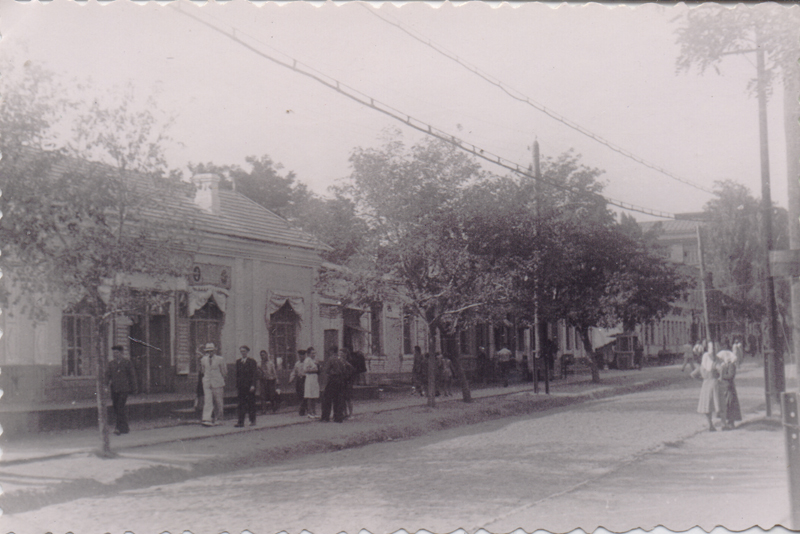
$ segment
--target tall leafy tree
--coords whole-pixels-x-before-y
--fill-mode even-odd
[[[98,96],[87,106],[47,98],[48,91],[34,92],[32,103],[25,99],[32,84],[46,87],[55,78],[49,74],[33,70],[17,79],[5,79],[0,116],[16,118],[3,133],[0,185],[4,193],[4,218],[0,233],[4,246],[6,296],[27,309],[35,317],[45,312],[48,306],[84,305],[98,317],[97,329],[102,329],[110,318],[139,304],[143,294],[134,290],[129,275],[143,275],[160,280],[184,274],[186,257],[174,252],[187,249],[190,229],[171,219],[167,225],[170,199],[184,193],[184,185],[166,172],[162,151],[166,136],[151,101],[139,107],[130,88],[112,94],[108,101]],[[98,417],[101,436],[101,454],[110,455],[106,416],[104,372],[107,355],[102,354],[98,336],[97,359],[94,367],[97,378]],[[64,148],[47,151],[42,141],[60,137],[49,130],[57,125],[51,121],[64,107],[73,110]],[[158,300],[162,295],[154,291],[144,296]]]
[[[485,306],[493,290],[491,273],[469,249],[461,218],[465,192],[468,185],[482,177],[482,170],[475,161],[447,143],[428,139],[408,148],[399,137],[393,137],[382,148],[356,149],[350,159],[353,172],[341,189],[343,195],[353,202],[357,214],[366,223],[367,239],[361,253],[351,258],[347,265],[352,299],[362,303],[390,300],[402,303],[410,313],[424,320],[430,330],[432,343],[437,332],[452,333],[462,324],[469,311]],[[456,370],[461,380],[464,401],[472,398],[463,372],[456,358]],[[435,405],[434,388],[429,388],[429,405]]]
[[[727,5],[707,4],[690,9],[678,21],[677,40],[682,50],[677,60],[677,70],[685,72],[696,67],[701,74],[710,69],[720,72],[723,61],[745,54],[751,55],[757,49],[764,51],[764,71],[762,79],[768,98],[772,95],[776,85],[783,85],[783,107],[788,177],[788,202],[789,206],[788,229],[791,248],[800,249],[800,104],[797,97],[800,92],[800,72],[797,61],[800,51],[797,29],[800,25],[800,10],[795,4],[766,3]],[[791,285],[791,309],[795,324],[800,316],[800,284],[794,281]],[[783,296],[785,283],[777,280],[776,287],[778,306],[785,310],[784,317],[788,315],[788,306]],[[752,96],[757,93],[756,69],[746,88]],[[782,214],[778,212],[773,226],[779,230]],[[794,340],[796,351],[800,349],[800,336]],[[777,243],[780,236],[776,232],[774,249],[782,248]],[[788,327],[787,332],[796,330]]]

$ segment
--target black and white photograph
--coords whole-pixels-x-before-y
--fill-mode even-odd
[[[419,2],[219,0],[0,0],[0,534],[449,534],[790,531],[800,527],[800,8],[790,3]]]

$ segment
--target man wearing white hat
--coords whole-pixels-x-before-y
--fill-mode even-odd
[[[215,420],[220,422],[223,420],[224,398],[224,387],[225,383],[226,369],[223,358],[219,355],[215,354],[216,350],[214,343],[207,343],[203,348],[204,355],[201,360],[201,364],[203,371],[203,387],[205,399],[203,410],[202,424],[205,426],[213,426]]]

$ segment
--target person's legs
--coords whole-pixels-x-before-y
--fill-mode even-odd
[[[127,409],[126,405],[128,393],[119,393],[119,412],[117,415],[117,425],[121,434],[126,434],[129,432],[129,428],[127,414]]]
[[[218,388],[212,388],[212,392],[214,407],[214,417],[216,421],[221,423],[224,419],[224,388],[220,387]]]
[[[325,389],[322,393],[321,402],[321,413],[320,417],[321,421],[328,422],[330,418],[332,403],[333,399],[332,398],[335,386],[333,380],[329,380],[328,384],[327,384]]]
[[[337,382],[334,386],[333,397],[333,417],[335,422],[340,423],[344,421],[346,408],[346,384]]]
[[[118,434],[126,433],[128,431],[125,411],[125,401],[127,396],[126,394],[111,392],[113,409],[115,416],[115,433]]]
[[[237,390],[237,421],[236,426],[243,427],[245,416],[245,412],[249,412],[248,397],[247,392],[242,390]]]
[[[246,394],[246,399],[248,407],[249,420],[251,425],[255,425],[256,421],[256,402],[255,391],[249,392],[249,390]]]
[[[304,378],[302,377],[295,382],[295,389],[297,397],[299,400],[299,415],[302,416],[306,414],[307,408],[307,403],[304,397]]]
[[[208,385],[204,384],[203,388],[204,390],[204,402],[202,416],[202,421],[204,425],[208,425],[212,424],[213,420],[213,412],[215,404],[215,401],[213,397],[213,389]]]

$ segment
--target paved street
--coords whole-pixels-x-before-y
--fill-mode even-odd
[[[377,444],[330,453],[311,455],[276,465],[256,467],[160,485],[145,486],[100,497],[82,498],[4,517],[4,531],[24,532],[66,531],[81,532],[183,532],[203,533],[251,531],[255,534],[307,530],[314,533],[368,530],[373,533],[425,529],[443,533],[462,528],[470,532],[483,528],[491,532],[544,529],[562,533],[578,527],[590,532],[600,526],[615,531],[663,525],[675,531],[699,526],[708,531],[720,524],[733,531],[759,525],[765,529],[789,521],[782,432],[776,420],[763,419],[763,396],[758,368],[743,370],[739,383],[746,423],[735,432],[706,432],[703,418],[694,412],[699,384],[688,380],[663,388],[446,430],[414,439]],[[323,427],[335,430],[358,424],[355,420],[344,425]]]

